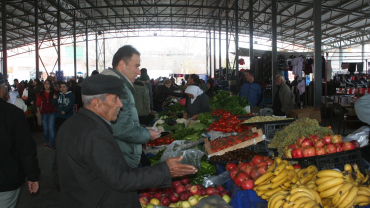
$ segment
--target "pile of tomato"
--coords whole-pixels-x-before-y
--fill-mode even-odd
[[[215,109],[215,110],[211,112],[211,115],[223,117],[226,117],[227,118],[231,116],[235,116],[238,117],[243,115],[235,115],[226,110],[220,109]],[[253,116],[253,113],[250,113],[245,116]]]
[[[249,127],[245,125],[240,125],[241,122],[245,121],[245,119],[241,120],[238,119],[236,115],[234,115],[227,111],[223,111],[223,113],[219,120],[218,120],[211,124],[207,130],[205,131],[210,131],[210,130],[223,132],[226,133],[236,132],[239,133],[243,132],[245,130],[249,129]]]
[[[169,134],[163,137],[161,137],[146,143],[146,146],[149,147],[154,146],[158,146],[170,144],[174,141],[174,139],[171,134]]]
[[[218,152],[229,147],[236,145],[254,138],[258,137],[258,133],[253,133],[252,131],[248,130],[243,132],[242,133],[235,136],[231,136],[222,138],[219,138],[210,142],[212,153]]]

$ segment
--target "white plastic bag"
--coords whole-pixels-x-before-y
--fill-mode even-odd
[[[203,183],[202,185],[207,188],[210,187],[220,186],[221,185],[225,183],[232,178],[230,178],[230,173],[227,171],[224,172],[218,175],[214,176],[204,177]]]
[[[370,127],[368,126],[363,126],[347,136],[347,137],[344,138],[343,141],[348,142],[352,140],[355,140],[359,142],[360,146],[361,147],[366,146],[369,142],[369,137]]]

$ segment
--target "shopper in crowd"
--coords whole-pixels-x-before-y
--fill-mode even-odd
[[[43,86],[39,79],[35,79],[33,82],[33,86],[35,87],[31,88],[29,86],[29,98],[30,102],[32,105],[32,112],[36,114],[37,122],[37,130],[41,130],[42,129],[42,125],[41,118],[37,112],[37,105],[36,107],[38,93],[40,92]]]
[[[94,75],[100,74],[99,73],[99,71],[95,70],[93,72],[92,70],[91,76]]]
[[[215,84],[217,85],[214,84],[214,79],[208,79],[207,82],[207,88],[208,88],[206,92],[205,93],[209,96],[207,97],[212,97],[213,95],[218,93],[218,89],[219,91],[220,89],[219,85]]]
[[[9,208],[14,208],[16,205],[18,197],[20,192],[20,188],[25,181],[26,176],[28,183],[28,188],[31,194],[37,192],[39,188],[39,180],[40,170],[38,167],[38,162],[35,142],[32,137],[30,130],[23,111],[5,101],[4,99],[7,92],[6,80],[2,73],[0,73],[0,128],[1,136],[0,140],[2,145],[0,145],[0,190],[0,207]]]
[[[23,99],[19,98],[18,91],[9,91],[6,97],[7,97],[7,102],[14,105],[20,109],[24,112],[26,112],[28,107],[27,106],[24,101]]]
[[[184,86],[185,84],[185,80],[183,79],[181,79],[181,85]]]
[[[183,114],[183,118],[192,118],[190,119],[196,120],[198,116],[201,113],[208,112],[212,111],[210,109],[209,98],[206,93],[205,93],[197,86],[193,85],[186,87],[185,93],[190,97],[187,101],[186,108],[185,112]]]
[[[54,92],[56,93],[60,93],[60,82],[62,81],[55,81],[53,87],[54,85]]]
[[[18,79],[14,79],[14,85],[15,91],[18,91],[19,97],[22,97],[24,89],[23,85],[21,83],[20,84]]]
[[[150,120],[150,112],[151,114],[150,105],[150,98],[149,91],[147,83],[149,82],[149,76],[146,74],[141,74],[140,78],[136,79],[134,83],[134,87],[136,92],[134,95],[135,105],[138,113],[139,119],[140,124],[144,125],[149,126]]]
[[[153,94],[157,85],[156,86],[156,81],[153,79],[150,80],[150,81],[152,88],[152,94]],[[154,109],[154,102],[153,104],[153,111]]]
[[[294,109],[291,89],[286,84],[284,75],[278,74],[276,77],[275,81],[277,85],[277,90],[274,96],[272,110],[273,108],[273,114],[276,116],[289,116],[290,112],[290,111]]]
[[[245,77],[247,82],[243,84],[240,90],[240,95],[239,93],[240,98],[245,97],[249,101],[251,105],[251,109],[253,112],[258,111],[258,107],[262,105],[263,101],[263,91],[261,86],[260,83],[255,80],[255,77],[251,70],[245,72]],[[253,108],[257,107],[256,108],[256,109]]]
[[[73,93],[75,97],[74,108],[78,111],[83,105],[82,100],[81,87],[77,84],[75,80],[71,79],[69,82],[69,90]]]
[[[143,155],[142,145],[149,141],[149,139],[155,139],[160,136],[160,132],[153,130],[149,130],[141,126],[139,122],[138,112],[135,106],[134,94],[135,92],[133,84],[137,76],[140,75],[140,54],[136,49],[129,45],[127,45],[120,48],[114,55],[112,62],[113,68],[106,69],[100,74],[107,75],[111,75],[119,78],[124,83],[122,86],[125,93],[120,95],[120,99],[124,106],[120,110],[118,119],[113,125],[112,123],[113,134],[126,160],[130,167],[134,168],[138,167],[142,156],[143,160],[147,161],[145,155]]]
[[[60,84],[60,88],[61,92],[58,94],[54,94],[53,99],[53,104],[56,108],[57,106],[57,111],[55,125],[56,132],[57,132],[61,125],[69,118],[74,115],[74,108],[75,98],[74,94],[70,91],[68,91],[67,83],[63,82],[61,83]]]
[[[120,151],[120,143],[117,143],[114,136],[114,125],[109,124],[117,119],[118,114],[123,115],[120,109],[125,107],[119,98],[124,95],[129,96],[125,90],[127,84],[132,85],[129,82],[116,76],[104,75],[100,74],[86,78],[82,86],[82,91],[84,104],[79,113],[67,120],[58,133],[57,138],[58,147],[57,152],[57,157],[58,171],[60,180],[61,198],[62,207],[141,207],[137,191],[146,188],[154,188],[171,187],[171,177],[180,177],[184,175],[193,174],[198,171],[192,166],[178,163],[183,157],[170,158],[165,161],[146,168],[132,168],[127,160],[127,156]],[[128,64],[139,62],[135,54],[128,60]],[[127,77],[134,81],[135,75],[132,74]],[[117,69],[121,61],[118,61],[118,65],[114,65]],[[140,72],[136,67],[136,74]],[[118,60],[113,59],[114,64]]]
[[[175,79],[173,77],[169,80],[171,80],[171,85],[170,90],[173,91],[178,90],[181,88],[175,83]]]
[[[169,97],[167,96],[183,97],[183,94],[179,93],[175,93],[175,92],[170,90],[170,89],[172,82],[171,80],[167,79],[166,79],[164,83],[164,85],[158,86],[157,87],[154,93],[153,98],[154,110],[158,112],[161,111],[162,111],[162,105],[164,101]]]
[[[53,101],[53,97],[55,93],[50,80],[45,80],[43,87],[39,94],[38,94],[36,106],[37,106],[37,113],[40,118],[41,118],[43,126],[43,130],[45,143],[45,147],[48,147],[53,150],[55,149],[55,131],[56,109],[53,105],[52,103]]]
[[[148,80],[147,85],[149,91],[150,107],[150,111],[151,109],[150,113],[154,115],[153,97],[152,85],[150,81]],[[142,68],[140,71],[141,71],[141,77],[146,77],[147,75],[148,79],[150,79],[150,77],[148,75],[147,70],[146,68]]]

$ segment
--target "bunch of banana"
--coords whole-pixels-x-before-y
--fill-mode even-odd
[[[315,182],[317,186],[317,190],[320,194],[321,199],[322,198],[332,198],[342,186],[344,184],[343,173],[333,170],[323,170],[319,172],[316,174],[317,178]]]
[[[322,203],[319,194],[315,191],[310,189],[303,185],[296,185],[299,187],[293,188],[287,195],[286,191],[278,192],[271,196],[271,199],[269,200],[268,207],[271,208],[277,208],[281,207],[286,208],[292,207],[293,208],[297,208],[301,207],[306,208],[316,208],[320,207]]]
[[[356,201],[355,200],[354,205],[365,206],[370,204],[370,188],[366,187],[358,187],[358,195]]]
[[[267,172],[255,181],[255,185],[256,185],[254,189],[258,195],[263,199],[268,200],[276,193],[283,193],[287,190],[290,190],[292,185],[298,182],[299,178],[292,165],[289,165],[288,161],[282,160],[278,157],[276,157],[273,165],[268,168]]]
[[[355,184],[356,186],[360,186],[367,182],[369,178],[369,176],[370,175],[366,174],[366,177],[361,173],[356,163],[351,166],[350,164],[346,164],[344,167],[344,171],[342,172],[344,177],[344,180],[351,183]],[[352,168],[353,166],[353,170]]]
[[[299,181],[296,183],[299,185],[313,184],[313,185],[310,185],[310,188],[314,188],[314,187],[314,181],[316,180],[316,175],[318,172],[317,166],[311,165],[306,168],[302,169],[301,170],[297,172],[298,178],[299,176]]]

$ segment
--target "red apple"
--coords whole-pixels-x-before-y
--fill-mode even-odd
[[[215,193],[221,193],[221,191],[219,189],[215,188]]]
[[[292,150],[292,157],[295,158],[301,158],[302,156],[302,148],[296,148]]]
[[[285,157],[288,158],[292,158],[292,153],[293,149],[289,148],[291,149],[286,149],[284,152]]]
[[[147,197],[143,196],[139,198],[140,203],[144,204],[144,205],[148,204],[149,201]]]
[[[197,185],[199,190],[205,189],[204,188],[202,185],[198,184]]]
[[[160,204],[164,206],[168,206],[170,203],[170,199],[168,197],[164,197],[160,200]]]
[[[248,179],[244,181],[243,180],[242,187],[243,190],[252,189],[254,188],[254,184],[252,180],[250,179]]]
[[[266,160],[266,161],[269,167],[270,166],[274,163],[274,160],[273,160],[269,158],[269,159]]]
[[[267,169],[267,166],[262,166],[258,168],[257,172],[261,175],[265,174]]]
[[[150,196],[149,192],[143,192],[142,194],[141,192],[139,196],[142,197],[142,196],[145,197],[149,198]]]
[[[306,147],[307,146],[313,146],[313,142],[309,139],[305,139],[302,141],[302,145],[301,143],[302,148]]]
[[[235,176],[234,181],[237,186],[241,186],[242,182],[249,176],[247,174],[241,171]]]
[[[303,157],[308,157],[315,156],[315,148],[311,146],[307,146],[303,148],[302,151]]]
[[[268,165],[267,162],[263,161],[259,162],[256,166],[258,168],[263,166],[267,166]]]
[[[154,198],[160,199],[159,198],[162,194],[162,192],[157,192],[154,194]]]
[[[295,144],[284,147],[287,149],[292,149],[300,147],[299,146],[297,143]]]
[[[199,193],[199,189],[197,185],[193,185],[192,187],[191,185],[190,192],[192,195],[197,194]]]
[[[224,191],[226,189],[222,186],[217,186],[216,189],[220,190],[220,192]]]
[[[334,143],[338,143],[342,142],[342,137],[339,135],[333,135],[331,139],[331,142]]]
[[[149,188],[148,191],[150,194],[153,194],[159,190],[158,188]]]
[[[301,137],[297,140],[297,143],[300,147],[304,139],[307,139],[304,137],[305,136]]]
[[[225,195],[231,196],[230,192],[227,190],[223,190],[225,191],[221,191],[221,194],[222,196]]]
[[[252,160],[252,162],[251,160],[252,165],[256,165],[257,164],[263,160],[262,156],[258,155],[255,155]]]
[[[207,195],[211,195],[215,193],[216,192],[214,187],[209,187],[205,190]]]
[[[293,164],[292,166],[296,169],[302,169],[301,165],[297,164]]]
[[[190,178],[187,176],[183,176],[180,181],[182,185],[185,185],[190,183]]]
[[[315,149],[316,148],[320,148],[325,146],[325,141],[322,139],[317,140],[314,144]]]
[[[331,141],[331,136],[330,135],[326,135],[323,139],[326,145],[333,143]]]
[[[351,143],[353,144],[354,148],[359,148],[360,146],[359,142],[356,140],[352,140]]]
[[[184,191],[180,193],[179,196],[179,200],[184,201],[189,200],[187,199],[191,196],[188,195],[187,191]]]
[[[176,187],[176,193],[179,194],[182,192],[184,192],[186,190],[184,186],[183,185],[179,185],[181,186]]]
[[[234,163],[228,163],[226,166],[226,170],[229,171],[230,171],[237,167],[238,166]]]
[[[342,147],[344,151],[350,150],[354,149],[354,144],[353,146],[352,142],[345,142]]]
[[[181,185],[181,182],[179,181],[174,181],[173,183],[172,181],[172,186],[175,190],[176,188],[177,187]]]
[[[250,175],[251,178],[254,179],[258,178],[260,175],[258,172],[259,171],[255,168],[251,170]]]
[[[190,191],[190,188],[193,186],[191,184],[187,184],[186,183],[185,188],[186,191]]]
[[[239,171],[238,169],[235,169],[231,171],[230,173],[230,177],[233,181],[236,175]]]
[[[172,203],[177,203],[179,199],[179,195],[177,193],[173,193],[169,195],[169,198]]]
[[[322,147],[318,147],[320,148],[316,148],[316,155],[322,155],[326,154],[325,149]]]
[[[332,153],[336,153],[336,149],[337,149],[335,145],[333,144],[330,144],[326,145],[325,151],[329,154]]]
[[[201,196],[207,195],[206,194],[206,189],[202,189],[200,193],[201,193],[201,195],[199,194]]]

